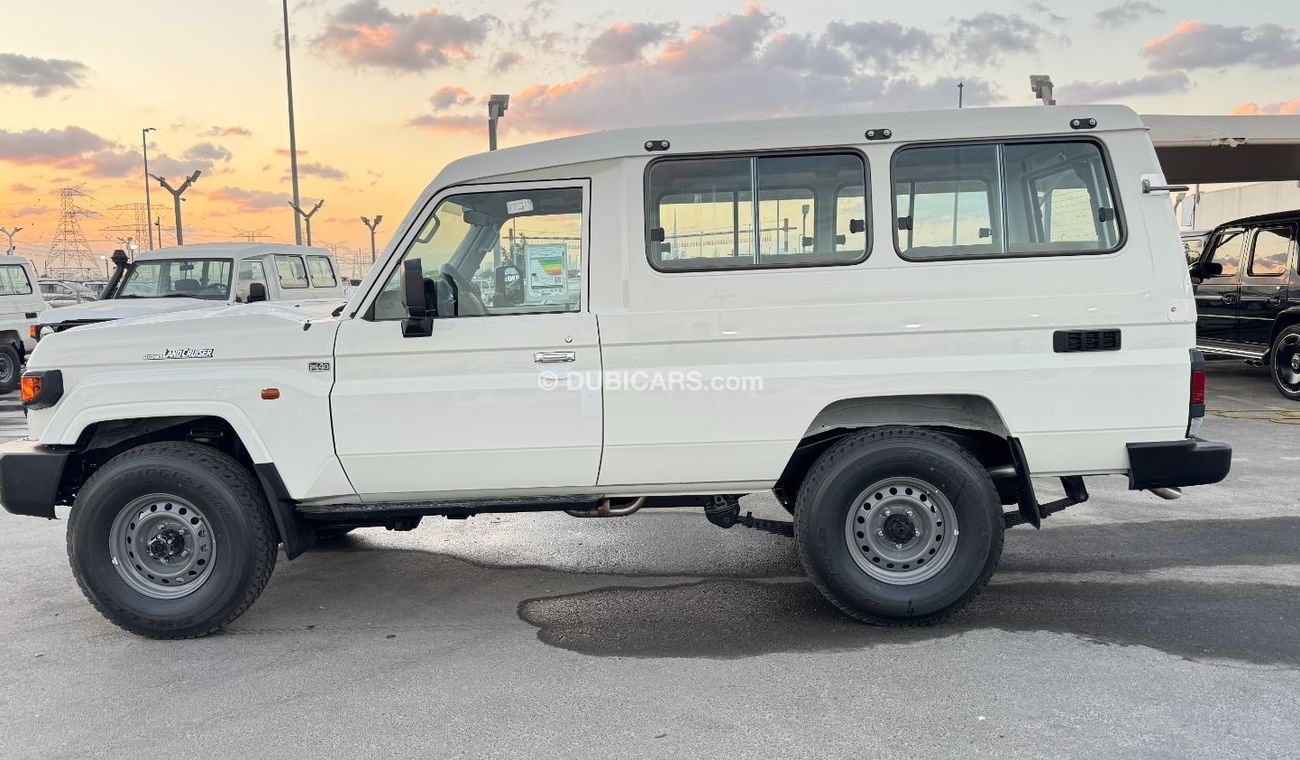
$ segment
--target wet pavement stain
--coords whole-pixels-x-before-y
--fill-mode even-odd
[[[889,628],[858,624],[836,611],[808,582],[776,583],[729,580],[704,580],[696,583],[655,587],[610,587],[561,596],[526,600],[519,605],[520,618],[539,629],[538,639],[549,645],[592,656],[733,659],[782,652],[840,651],[942,639],[975,630],[1069,633],[1102,644],[1146,646],[1193,660],[1225,658],[1259,664],[1300,665],[1300,597],[1294,588],[1268,585],[1191,583],[1103,584],[1008,583],[989,586],[967,609],[946,623],[929,627]]]

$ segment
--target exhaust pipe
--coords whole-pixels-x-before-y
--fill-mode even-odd
[[[1162,487],[1149,489],[1150,492],[1166,500],[1176,500],[1180,498],[1182,494],[1181,488],[1175,487]]]

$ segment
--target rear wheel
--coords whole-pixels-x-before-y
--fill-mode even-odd
[[[946,437],[924,430],[894,427],[856,433],[832,447],[819,458],[801,486],[795,516],[796,536],[803,564],[817,588],[843,612],[865,622],[889,625],[922,625],[940,622],[965,606],[987,582],[999,561],[1003,543],[1004,521],[997,491],[985,469],[967,451]]]
[[[19,354],[14,345],[7,343],[0,346],[0,393],[10,393],[18,387],[21,376],[20,368],[21,362]]]
[[[1271,348],[1271,360],[1272,376],[1275,386],[1281,394],[1292,400],[1300,400],[1300,325],[1293,325],[1282,330],[1275,339]]]
[[[208,447],[191,443],[163,442],[140,446],[114,458],[95,472],[78,493],[68,524],[68,554],[73,573],[84,594],[105,617],[125,630],[155,639],[195,638],[217,631],[242,614],[260,594],[273,571],[278,547],[265,499],[250,473],[231,457]]]

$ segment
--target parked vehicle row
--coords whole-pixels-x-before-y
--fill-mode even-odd
[[[718,527],[739,525],[792,534],[815,586],[846,614],[872,623],[912,625],[944,621],[978,593],[998,565],[1006,527],[1033,524],[1089,497],[1084,477],[1111,475],[1164,497],[1227,476],[1232,449],[1195,437],[1205,411],[1203,358],[1195,348],[1196,306],[1161,170],[1142,120],[1127,108],[1060,106],[847,116],[612,131],[470,156],[446,167],[419,198],[364,281],[342,307],[250,302],[283,286],[286,270],[311,290],[310,258],[264,251],[261,280],[243,289],[242,260],[232,255],[158,256],[133,263],[109,308],[170,298],[196,307],[117,324],[49,323],[22,379],[31,439],[0,447],[0,501],[9,512],[52,518],[56,504],[72,505],[67,541],[73,572],[92,605],[126,630],[163,639],[206,635],[238,617],[261,594],[282,547],[291,560],[324,535],[369,525],[408,531],[426,516],[557,510],[594,517],[630,514],[641,508],[695,506]],[[740,496],[770,490],[793,515],[792,524],[741,515]],[[1059,478],[1062,496],[1040,500],[1030,476]]]
[[[18,387],[22,365],[28,354],[36,347],[32,327],[41,314],[49,308],[36,286],[37,280],[35,270],[31,262],[20,256],[9,255],[0,257],[0,393],[8,393]]]

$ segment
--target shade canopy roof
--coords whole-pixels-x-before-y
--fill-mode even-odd
[[[1193,115],[1143,115],[1142,120],[1148,126],[1167,181],[1181,184],[1280,181],[1300,180],[1300,115],[1199,116]]]

